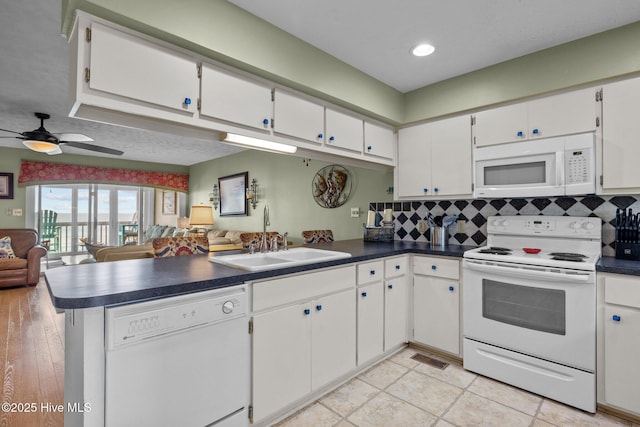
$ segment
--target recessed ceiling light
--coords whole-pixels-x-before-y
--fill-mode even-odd
[[[411,49],[411,53],[415,56],[421,57],[423,56],[427,56],[431,54],[435,51],[435,49],[432,45],[428,44],[420,44]]]

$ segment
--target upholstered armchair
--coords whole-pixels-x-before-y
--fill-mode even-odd
[[[207,237],[201,236],[186,236],[182,237],[176,237],[154,238],[152,241],[153,250],[155,258],[159,258],[175,256],[189,255],[208,254],[209,250],[209,242]]]
[[[332,230],[306,230],[301,232],[302,237],[305,243],[307,244],[311,243],[332,242],[334,241]]]
[[[39,244],[39,237],[37,231],[33,229],[0,229],[0,237],[7,246],[8,242],[7,236],[10,240],[10,246],[2,250],[2,258],[0,258],[0,287],[5,287],[25,285],[33,286],[38,284],[40,273],[40,266],[41,258],[46,255],[46,249]],[[13,252],[13,258],[9,253]]]

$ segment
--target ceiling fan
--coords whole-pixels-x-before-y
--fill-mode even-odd
[[[55,135],[51,133],[44,128],[44,120],[49,119],[49,114],[36,112],[35,116],[40,119],[40,127],[32,131],[18,132],[5,129],[0,129],[2,131],[19,135],[21,136],[0,136],[0,138],[15,138],[23,140],[23,144],[28,148],[34,151],[46,153],[50,155],[58,154],[62,153],[61,146],[66,146],[119,156],[125,152],[118,150],[85,143],[94,140],[84,134],[64,133]]]

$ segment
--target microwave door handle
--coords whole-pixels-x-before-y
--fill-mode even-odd
[[[566,166],[564,160],[564,151],[556,151],[556,165],[555,169],[556,173],[556,182],[558,187],[564,187],[565,183],[565,172]]]
[[[487,265],[466,260],[466,266],[472,270],[494,274],[511,277],[515,277],[531,279],[549,279],[558,280],[566,282],[574,282],[579,283],[588,281],[590,274],[586,273],[567,274],[550,272],[542,270],[533,270],[520,267],[505,265]]]

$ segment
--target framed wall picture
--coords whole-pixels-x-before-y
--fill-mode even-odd
[[[13,184],[13,173],[0,173],[0,199],[14,199]]]
[[[165,215],[176,215],[176,191],[171,191],[165,190],[162,192],[163,196],[162,213]]]
[[[248,172],[247,172],[237,174],[219,178],[218,180],[220,196],[220,216],[236,216],[247,215],[247,208],[246,191],[248,183]]]

